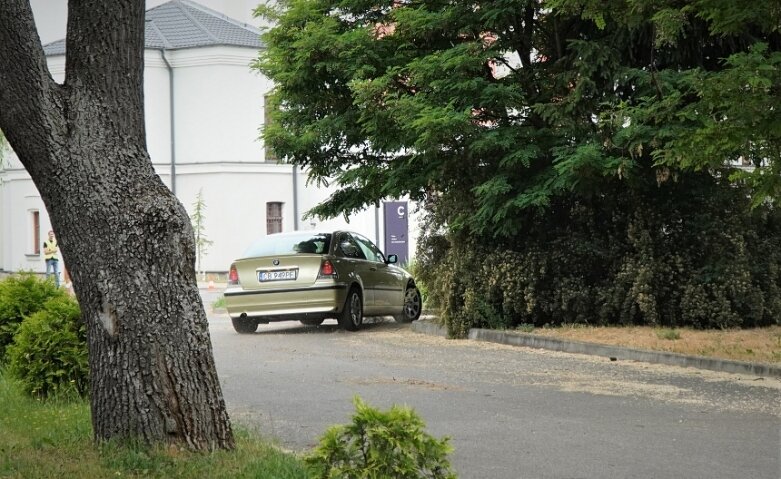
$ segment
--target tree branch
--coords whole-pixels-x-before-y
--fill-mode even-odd
[[[32,135],[42,138],[56,134],[54,124],[62,124],[62,111],[59,87],[54,81],[47,67],[46,60],[36,28],[31,8],[28,0],[3,0],[0,4],[0,127],[4,132],[10,144],[17,152],[24,163],[24,158],[42,161],[49,157],[44,150],[46,142],[22,142],[21,137]],[[25,164],[28,169],[35,165]]]
[[[117,134],[128,135],[137,134],[145,141],[143,114],[143,68],[145,17],[145,0],[117,0],[109,2],[99,1],[69,0],[66,48],[66,85],[80,85],[83,89],[101,97],[106,103],[106,111],[117,112]]]

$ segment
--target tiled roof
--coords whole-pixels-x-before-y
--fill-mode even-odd
[[[146,11],[145,38],[145,49],[179,49],[220,45],[241,46],[261,48],[260,31],[254,27],[230,18],[220,13],[188,0],[173,0]],[[65,54],[65,39],[46,44],[44,50],[47,56]]]

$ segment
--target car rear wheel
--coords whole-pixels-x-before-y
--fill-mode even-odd
[[[421,295],[419,291],[416,287],[412,286],[406,289],[403,310],[401,314],[394,315],[395,321],[401,323],[409,323],[419,319],[422,311],[422,304]]]
[[[344,329],[350,331],[355,331],[359,329],[363,321],[363,307],[361,294],[358,288],[352,287],[349,292],[343,309],[338,318],[339,325]]]
[[[236,332],[240,334],[251,334],[256,332],[258,325],[258,321],[253,319],[247,318],[231,318],[233,326]]]
[[[323,323],[324,319],[304,319],[300,320],[300,322],[305,325],[310,326],[317,326]]]

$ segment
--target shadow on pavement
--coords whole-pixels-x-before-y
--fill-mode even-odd
[[[287,321],[273,322],[269,324],[260,324],[255,334],[260,335],[293,334],[360,334],[375,331],[389,331],[409,328],[411,324],[405,324],[397,323],[392,319],[370,317],[372,318],[365,318],[361,328],[355,332],[344,331],[334,320],[329,320],[318,326],[307,326],[295,321]],[[268,329],[270,325],[275,326],[273,329]]]

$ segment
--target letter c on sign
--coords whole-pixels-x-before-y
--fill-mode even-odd
[[[405,213],[405,207],[403,206],[399,206],[397,209],[397,213],[399,216],[400,217],[404,217]]]

